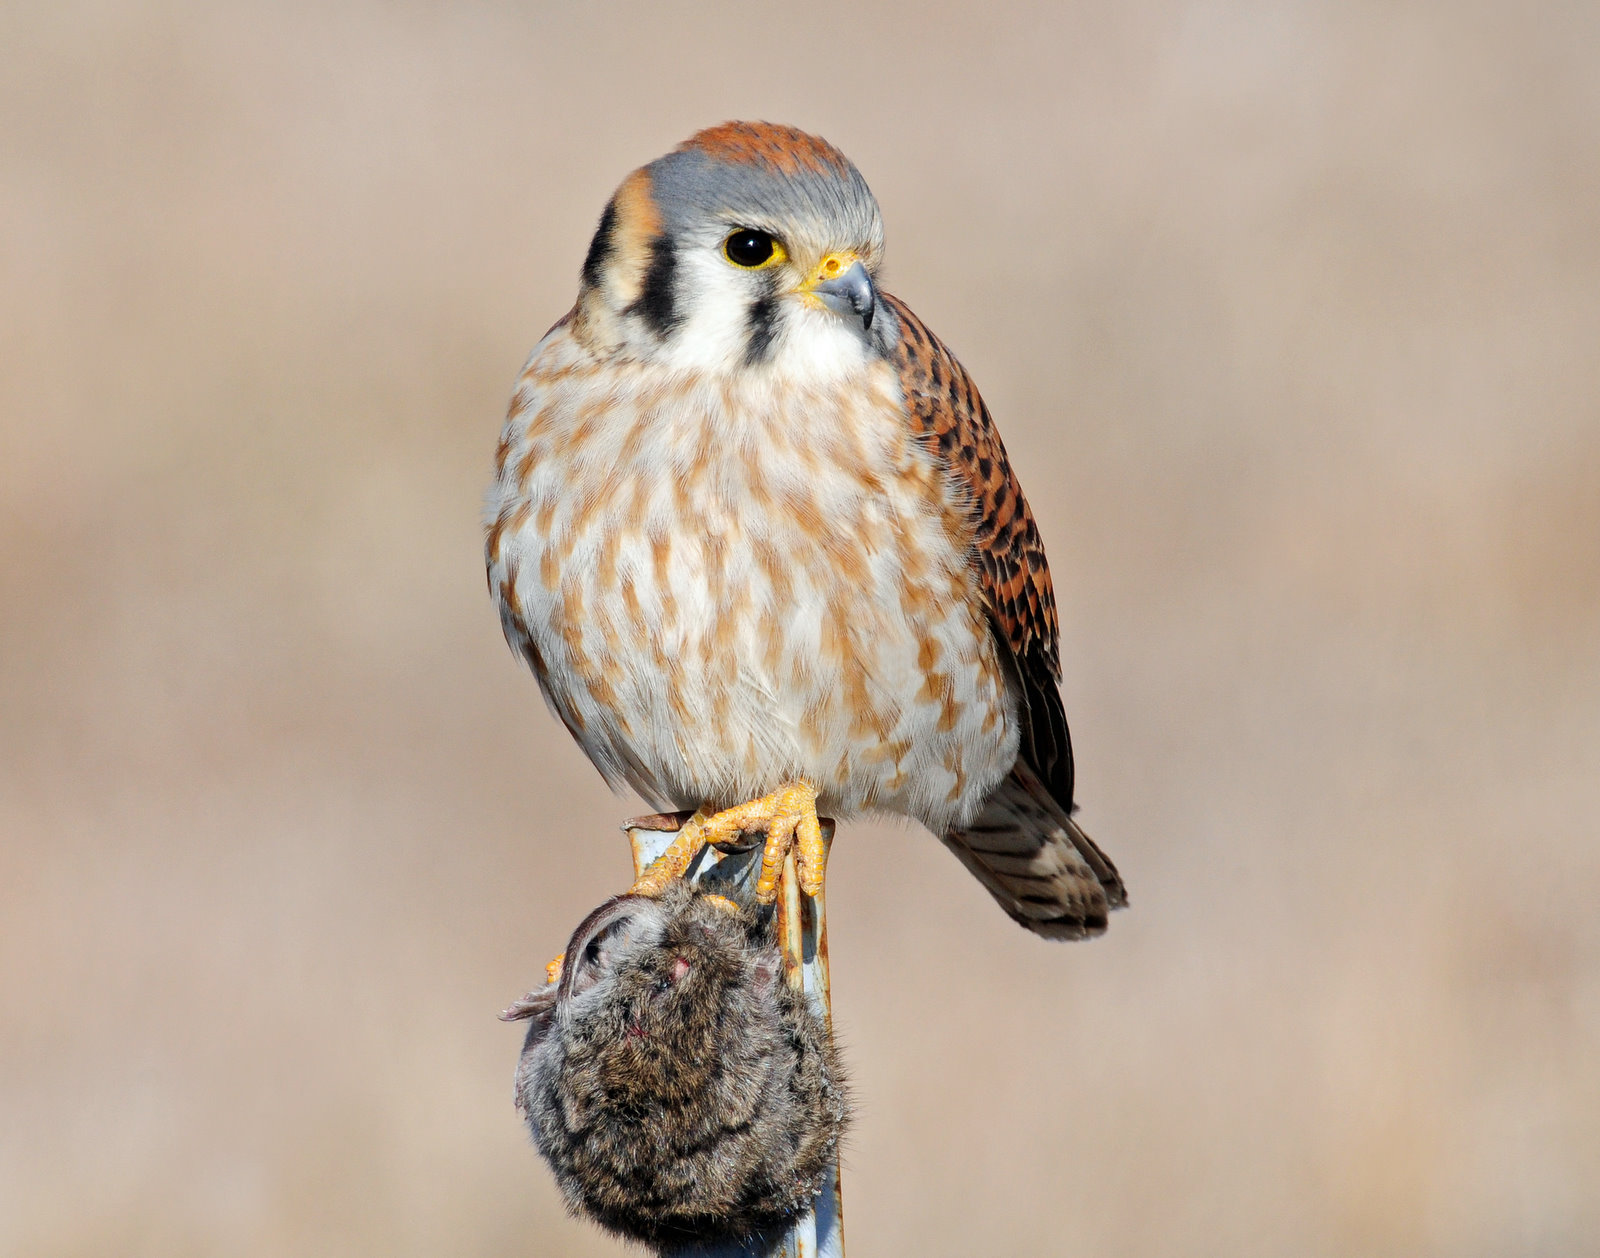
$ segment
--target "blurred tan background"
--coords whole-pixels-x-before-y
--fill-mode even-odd
[[[889,6],[117,3],[0,8],[0,1252],[9,1255],[590,1255],[623,1251],[565,1214],[510,1105],[519,1034],[493,1014],[533,982],[579,916],[628,877],[618,823],[637,803],[609,796],[505,647],[483,585],[479,505],[507,396],[527,350],[570,302],[589,231],[616,182],[699,126],[741,115],[800,123],[838,142],[873,183],[889,224],[889,283],[958,351],[985,390],[1040,519],[1057,578],[1083,819],[1128,875],[1134,906],[1094,945],[1044,945],[1012,926],[928,834],[863,824],[842,834],[831,874],[837,1014],[860,1100],[845,1182],[852,1254],[1564,1255],[1600,1251],[1600,13],[1592,4],[1260,4]]]

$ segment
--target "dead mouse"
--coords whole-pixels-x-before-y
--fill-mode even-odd
[[[665,1248],[777,1234],[809,1210],[835,1158],[849,1110],[838,1061],[829,1035],[804,995],[789,988],[770,925],[754,910],[679,882],[656,898],[620,895],[591,912],[571,938],[561,978],[507,1008],[502,1018],[531,1020],[516,1076],[516,1100],[571,1209],[628,1238]]]

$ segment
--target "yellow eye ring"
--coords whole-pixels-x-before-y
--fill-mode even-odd
[[[784,262],[788,256],[782,242],[769,233],[758,229],[740,228],[727,237],[723,246],[723,254],[731,264],[741,269],[753,270],[769,268]]]

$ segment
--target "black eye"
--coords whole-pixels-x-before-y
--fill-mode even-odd
[[[781,254],[781,247],[773,236],[765,232],[753,229],[740,229],[729,236],[725,242],[724,249],[727,258],[736,265],[746,268],[760,268]]]

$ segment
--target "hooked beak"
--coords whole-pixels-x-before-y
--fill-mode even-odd
[[[802,290],[816,298],[836,314],[858,318],[864,330],[870,330],[875,312],[876,291],[863,263],[852,253],[827,255]]]

